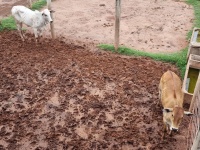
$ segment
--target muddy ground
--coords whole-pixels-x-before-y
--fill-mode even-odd
[[[3,17],[7,17],[11,14],[11,10],[12,6],[17,5],[23,5],[28,6],[27,0],[0,0],[0,19],[5,18]]]
[[[127,150],[183,150],[186,146],[186,140],[188,117],[184,118],[179,132],[170,137],[168,135],[164,141],[161,140],[162,130],[162,108],[154,103],[159,102],[158,95],[158,84],[161,76],[166,70],[171,70],[179,74],[176,67],[170,64],[159,62],[146,58],[122,56],[100,50],[89,43],[81,43],[75,45],[66,39],[62,38],[56,40],[44,39],[36,46],[32,35],[28,35],[29,39],[26,43],[22,43],[17,32],[13,31],[0,33],[0,149],[16,150],[36,149],[38,150],[43,149],[56,150],[67,149],[88,150],[92,149]]]

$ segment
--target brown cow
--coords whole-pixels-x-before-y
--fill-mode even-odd
[[[192,115],[192,113],[187,111],[184,111],[183,106],[183,98],[184,96],[182,90],[182,83],[178,76],[173,72],[171,71],[166,71],[162,76],[160,80],[159,89],[159,94],[161,101],[163,108],[164,106],[163,113],[164,131],[163,138],[164,136],[166,131],[168,130],[170,135],[171,135],[171,131],[178,131],[178,129],[184,115],[184,114],[188,115]]]

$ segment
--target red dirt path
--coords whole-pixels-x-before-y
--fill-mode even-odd
[[[90,43],[75,45],[66,39],[53,40],[45,39],[36,46],[33,37],[23,44],[17,32],[0,32],[0,120],[0,149],[6,149],[10,150],[19,149],[75,149],[86,150],[90,149],[155,150],[183,150],[186,146],[186,138],[188,118],[184,118],[180,128],[180,132],[172,137],[166,137],[166,141],[161,141],[162,125],[162,114],[161,107],[154,104],[158,101],[158,84],[161,76],[166,70],[171,70],[179,74],[175,66],[166,63],[156,62],[147,58],[138,58],[122,56],[99,50],[90,49]],[[28,35],[30,38],[34,35]]]

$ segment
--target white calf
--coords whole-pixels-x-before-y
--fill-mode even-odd
[[[40,12],[36,10],[34,11],[33,11],[28,8],[24,6],[13,6],[13,9],[12,7],[11,12],[14,17],[15,18],[18,30],[23,41],[25,40],[25,38],[22,32],[22,25],[25,24],[28,26],[32,27],[34,31],[35,38],[37,43],[38,34],[40,37],[42,33],[42,29],[50,22],[54,22],[53,21],[50,15],[51,10],[50,12],[48,9],[44,9],[44,10]]]

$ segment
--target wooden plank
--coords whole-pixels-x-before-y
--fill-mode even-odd
[[[199,103],[200,100],[197,99],[198,93],[200,89],[200,76],[199,74],[197,81],[195,89],[193,94],[193,98],[192,98],[190,106],[189,111],[192,111],[193,110],[195,101],[198,101]]]
[[[193,30],[192,35],[190,41],[189,47],[187,55],[187,60],[189,58],[190,54],[193,54],[200,55],[200,48],[199,50],[200,46],[200,43],[198,42],[197,41],[198,35],[200,31],[200,29],[195,27]]]
[[[197,40],[199,32],[197,29],[195,32],[194,30],[193,39],[192,37],[192,42],[197,42]]]
[[[199,131],[196,137],[194,142],[193,143],[191,150],[197,150],[198,147],[200,143],[200,133]]]
[[[121,0],[116,0],[115,13],[115,49],[117,52],[119,45],[119,36],[120,26],[120,22],[121,8]]]

